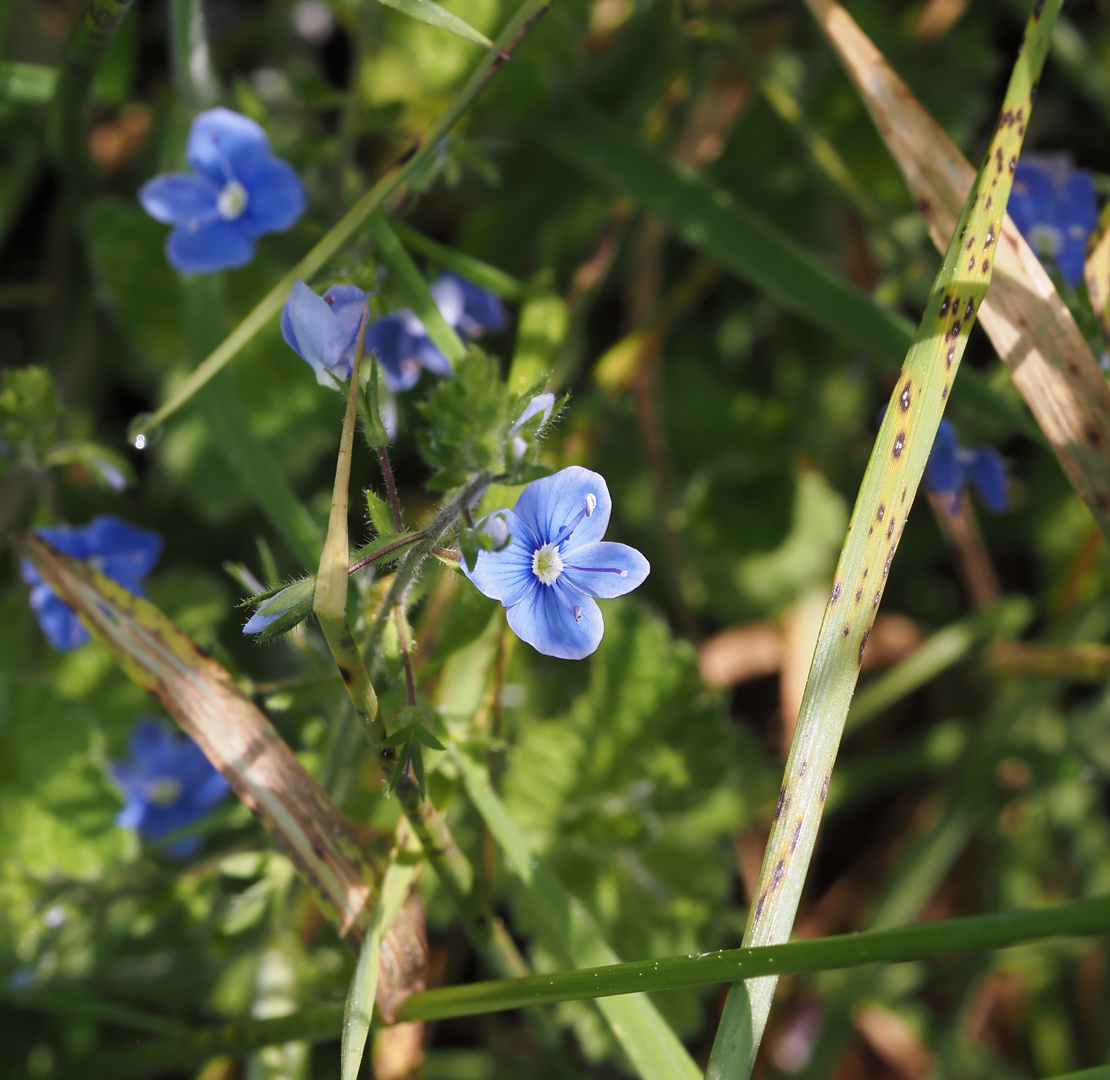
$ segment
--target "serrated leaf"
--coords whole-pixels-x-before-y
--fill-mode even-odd
[[[380,538],[393,533],[395,527],[391,508],[388,503],[368,488],[365,493],[368,511],[372,523]]]

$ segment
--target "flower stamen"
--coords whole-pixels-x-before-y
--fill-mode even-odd
[[[558,541],[543,545],[533,553],[533,571],[537,578],[545,585],[554,585],[564,568],[558,549]]]
[[[234,220],[241,216],[245,210],[249,200],[248,193],[245,187],[235,179],[230,179],[220,193],[217,199],[217,206],[220,216],[226,220]]]
[[[581,521],[583,517],[587,517],[591,516],[597,504],[597,497],[592,493],[588,493],[585,498],[585,506],[560,532],[552,543],[556,546],[560,545],[574,530]]]

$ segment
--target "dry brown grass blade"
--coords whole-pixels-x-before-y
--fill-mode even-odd
[[[159,700],[227,779],[238,796],[253,812],[311,889],[314,901],[347,942],[357,948],[371,917],[381,871],[369,862],[350,823],[308,773],[262,712],[240,691],[224,668],[203,652],[148,600],[135,596],[89,566],[62,553],[35,535],[25,534],[17,539],[20,555],[30,559],[42,577],[109,649],[128,676]],[[403,962],[395,972],[383,966],[377,993],[379,1003],[395,1009],[399,990],[411,987],[413,972]],[[409,943],[414,931],[403,912],[389,932],[391,955],[405,957],[417,955]]]
[[[1088,504],[1104,536],[1110,539],[1110,389],[1072,316],[1038,260],[1007,215],[997,242],[993,282],[980,314],[982,324],[1049,441],[1070,481]],[[931,238],[939,250],[944,251],[977,171],[924,109],[843,7],[829,0],[805,0],[838,53],[928,224]],[[1026,121],[1020,111],[1002,120],[1021,125]]]

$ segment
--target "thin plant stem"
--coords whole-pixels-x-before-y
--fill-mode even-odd
[[[386,486],[395,529],[399,533],[403,531],[403,518],[395,480],[388,454],[387,448],[383,446],[376,449],[384,481]]]
[[[743,941],[748,946],[779,943],[789,938],[816,839],[831,774],[865,648],[900,539],[922,476],[970,330],[990,284],[991,268],[1036,83],[1044,63],[1052,27],[1063,0],[1037,0],[984,162],[965,202],[917,332],[889,401],[853,511],[820,631],[753,904]],[[707,1080],[742,1080],[750,1076],[768,1017],[777,980],[774,976],[733,984],[707,1069]]]

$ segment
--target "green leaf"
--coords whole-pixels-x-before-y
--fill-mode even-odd
[[[1028,911],[1018,911],[923,922],[912,926],[793,941],[778,945],[742,948],[628,963],[613,963],[575,970],[436,989],[412,995],[400,1011],[400,1020],[434,1020],[572,1000],[598,999],[599,1007],[610,994],[642,999],[639,988],[652,991],[704,985],[768,975],[806,973],[925,958],[971,950],[994,950],[1059,936],[1095,936],[1110,930],[1110,895]],[[733,1074],[721,1071],[723,1080]]]
[[[507,300],[518,300],[526,290],[524,284],[503,271],[485,262],[430,239],[398,218],[392,218],[390,222],[392,229],[406,246],[449,269],[477,285]]]
[[[54,93],[57,80],[56,68],[37,64],[13,62],[1,62],[0,67],[0,100],[21,104],[44,104],[50,101]]]
[[[867,295],[775,227],[705,179],[690,174],[601,113],[582,102],[569,101],[544,123],[540,136],[558,154],[603,187],[630,198],[687,243],[742,280],[756,287],[785,309],[830,332],[845,344],[865,351],[882,366],[899,366],[913,340],[913,325],[896,313],[879,306]],[[1040,430],[1025,415],[970,369],[961,381],[968,403],[1005,418],[1010,426],[1040,440]]]
[[[872,299],[762,218],[710,183],[685,171],[600,112],[578,101],[567,101],[542,129],[542,137],[555,151],[602,186],[630,198],[693,247],[709,255],[722,266],[765,293],[787,310],[834,333],[842,342],[900,363],[912,338],[912,326],[900,316],[875,304]]]
[[[378,0],[378,2],[416,20],[449,32],[465,40],[490,49],[495,48],[494,44],[485,36],[457,16],[448,11],[432,0]]]
[[[368,1035],[378,982],[382,941],[408,896],[423,864],[417,860],[399,858],[410,832],[406,824],[399,831],[399,845],[391,853],[368,930],[360,950],[358,964],[351,982],[344,1010],[341,1051],[341,1080],[357,1080]]]
[[[459,769],[468,794],[505,854],[510,868],[523,884],[545,922],[556,928],[564,947],[567,961],[578,966],[617,963],[617,956],[603,940],[585,909],[538,858],[521,830],[490,785],[487,771],[453,747],[452,758]],[[701,1080],[701,1072],[647,995],[624,991],[624,996],[600,1000],[598,1005],[627,1056],[643,1080]]]
[[[521,393],[538,382],[549,377],[555,365],[557,355],[566,337],[569,324],[569,312],[565,300],[548,287],[540,285],[532,287],[520,313],[515,350],[510,369],[508,381],[511,388]]]
[[[370,489],[366,489],[365,496],[371,521],[380,538],[384,538],[393,534],[394,526],[392,511],[388,503],[377,495]]]
[[[398,239],[384,215],[379,213],[372,216],[369,223],[369,229],[377,251],[389,274],[393,285],[406,304],[419,318],[432,341],[453,365],[458,365],[466,355],[466,347],[454,329],[445,321],[432,296],[427,283]],[[410,0],[415,3],[430,4],[432,0]]]

